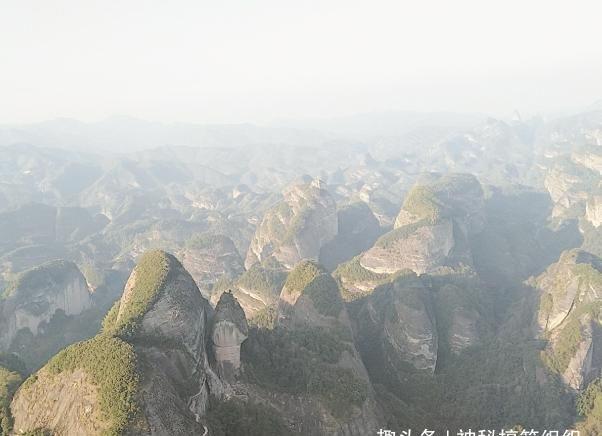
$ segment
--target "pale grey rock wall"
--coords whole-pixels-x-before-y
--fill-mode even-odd
[[[602,304],[602,262],[595,256],[581,250],[571,250],[563,253],[559,260],[538,277],[531,282],[540,291],[540,305],[536,320],[538,335],[549,340],[546,352],[553,357],[559,347],[566,349],[566,328],[579,329],[577,338],[572,332],[570,340],[575,341],[570,346],[576,348],[561,376],[566,385],[575,390],[581,390],[591,381],[602,374],[602,320],[591,316]],[[590,307],[590,310],[581,310],[582,307]]]
[[[482,231],[485,224],[484,197],[481,185],[475,177],[467,174],[425,174],[420,178],[404,200],[404,204],[396,219],[394,230],[380,238],[374,245],[362,255],[360,262],[361,266],[375,273],[384,274],[395,273],[405,269],[410,269],[418,274],[431,273],[444,266],[454,267],[463,264],[472,265],[472,257],[467,242],[468,238]]]
[[[589,222],[596,228],[602,225],[602,195],[592,195],[588,200],[586,204],[586,217]]]
[[[598,144],[598,149],[592,149],[585,151],[581,152],[573,153],[572,158],[575,162],[581,165],[598,173],[602,176],[602,147]]]
[[[202,296],[192,277],[175,258],[169,255],[170,269],[165,286],[158,299],[143,317],[141,329],[134,340],[135,349],[139,359],[145,363],[141,381],[141,392],[142,404],[150,429],[150,433],[158,435],[171,433],[192,434],[202,430],[202,418],[208,409],[210,396],[222,397],[227,389],[219,380],[209,365],[206,349],[206,339],[209,322],[210,305]],[[127,287],[123,297],[127,301]]]
[[[388,367],[387,371],[398,372],[398,365],[402,362],[419,370],[433,372],[437,362],[438,344],[439,338],[433,300],[429,290],[425,288],[419,279],[415,277],[400,278],[379,287],[368,297],[363,302],[354,320],[355,333],[363,353],[378,353],[384,365]]]
[[[61,310],[68,316],[78,315],[92,306],[91,295],[86,280],[74,263],[61,261],[54,261],[24,273],[26,278],[6,300],[0,302],[0,350],[8,348],[19,330],[24,329],[29,329],[33,335],[37,335],[39,326],[43,323],[49,322],[57,311]],[[27,277],[32,277],[31,281]]]
[[[238,373],[240,366],[240,350],[241,344],[248,338],[248,326],[244,311],[232,293],[228,291],[222,294],[215,310],[211,332],[211,338],[217,366],[218,374],[226,380],[232,380],[233,376]]]
[[[580,390],[586,387],[589,382],[602,375],[602,351],[598,350],[602,340],[602,328],[589,317],[584,317],[581,321],[581,339],[577,351],[570,361],[567,368],[562,375],[563,382],[568,386],[575,390]]]
[[[445,263],[455,243],[452,220],[445,220],[440,223],[433,225],[425,225],[417,229],[406,237],[397,240],[384,247],[376,245],[364,253],[360,261],[361,266],[375,273],[394,273],[408,268],[419,274],[430,272]]]
[[[589,274],[583,271],[584,267],[590,266],[592,275],[598,275],[602,277],[602,265],[597,257],[579,249],[564,251],[557,262],[549,266],[546,271],[532,281],[541,294],[541,300],[537,318],[539,332],[552,331],[561,326],[563,322],[580,304],[597,303],[602,302],[602,289],[596,281],[584,280]]]

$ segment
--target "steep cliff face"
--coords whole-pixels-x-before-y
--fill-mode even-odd
[[[99,434],[106,432],[117,434],[128,432],[138,434],[202,434],[204,429],[201,417],[207,409],[209,394],[221,395],[223,386],[209,366],[205,350],[206,325],[210,306],[201,295],[192,278],[174,257],[160,251],[146,253],[140,260],[128,280],[121,299],[108,314],[101,332],[93,339],[76,344],[62,351],[20,388],[11,405],[17,431],[31,431],[38,428],[47,429],[59,434]]]
[[[478,278],[473,275],[461,274],[445,276],[417,276],[412,270],[406,270],[379,281],[372,291],[352,300],[348,305],[358,348],[373,379],[395,380],[403,386],[413,374],[432,374],[442,358],[457,356],[470,347],[481,345],[481,339],[487,330],[483,322],[486,307]]]
[[[13,429],[18,433],[23,433],[39,429],[52,430],[53,434],[63,435],[80,434],[101,434],[109,430],[109,426],[103,419],[98,406],[99,402],[99,395],[97,386],[90,382],[89,378],[85,372],[77,370],[63,376],[57,377],[45,370],[41,370],[37,375],[39,382],[28,388],[21,388],[12,405],[12,413],[16,418]],[[31,404],[39,405],[45,407],[32,409],[30,414],[28,408]]]
[[[248,324],[243,310],[238,302],[231,292],[227,291],[222,294],[218,303],[215,309],[211,334],[212,342],[219,375],[224,379],[229,380],[233,380],[238,373],[240,366],[240,350],[241,344],[248,338]]]
[[[601,144],[591,145],[583,148],[573,153],[572,157],[575,162],[597,173],[602,177],[602,153]]]
[[[567,385],[576,390],[581,389],[593,379],[602,375],[602,354],[599,350],[602,346],[602,262],[598,257],[581,250],[570,250],[562,254],[558,262],[552,265],[541,275],[531,282],[540,291],[540,301],[537,319],[537,327],[540,336],[548,339],[549,344],[544,354],[544,360],[550,368],[559,373]]]
[[[598,171],[590,159],[578,154],[564,155],[555,158],[546,174],[544,185],[548,191],[555,205],[553,212],[554,217],[562,219],[582,217],[585,213],[585,205],[588,197],[599,189],[601,179]]]
[[[380,273],[376,273],[362,266],[361,263],[362,256],[360,255],[349,261],[338,266],[333,275],[337,280],[340,285],[343,299],[347,302],[353,301],[371,294],[377,286],[388,282],[394,274]]]
[[[243,384],[236,388],[242,388],[253,401],[268,404],[282,416],[295,433],[318,434],[332,434],[345,436],[369,434],[378,428],[380,417],[376,404],[375,395],[361,358],[355,347],[348,313],[343,303],[337,283],[320,265],[310,261],[302,261],[291,271],[281,294],[276,327],[272,329],[256,328],[251,329],[248,340],[243,344],[242,355]]]
[[[586,207],[586,218],[596,229],[602,225],[602,195],[593,195],[587,200]]]
[[[78,315],[91,306],[90,292],[84,277],[74,263],[65,261],[53,261],[19,274],[9,285],[5,292],[5,296],[0,302],[0,351],[9,348],[17,333],[22,329],[28,329],[34,336],[38,334],[38,330],[41,325],[50,321],[57,311],[62,311],[66,316]]]
[[[256,232],[249,248],[245,262],[245,266],[248,270],[253,264],[263,261],[269,257],[273,257],[284,266],[290,269],[298,262],[303,259],[311,259],[318,260],[321,248],[336,236],[338,229],[336,206],[334,200],[325,188],[322,181],[316,179],[308,183],[293,186],[285,191],[283,200],[266,213]]]
[[[456,277],[434,277],[428,281],[431,289],[434,293],[434,299],[439,340],[438,357],[450,353],[457,355],[469,347],[482,344],[481,338],[487,333],[487,326],[482,320],[491,314],[486,310],[487,304],[481,288],[482,284],[477,277],[469,275],[460,275]]]
[[[384,285],[379,286],[369,297],[355,303],[354,320],[358,343],[365,360],[379,366],[381,370],[393,373],[407,365],[418,370],[434,371],[437,362],[438,336],[436,316],[433,295],[413,272],[399,277]]]
[[[428,224],[420,223],[414,226],[410,225],[399,228],[387,234],[376,242],[376,244],[363,255],[360,262],[361,266],[377,274],[391,274],[406,269],[410,269],[420,274],[432,271],[439,267],[444,265],[450,256],[455,243],[453,224],[450,220],[445,220],[439,223]]]
[[[360,263],[363,268],[378,274],[390,274],[409,268],[419,274],[432,272],[443,266],[452,266],[462,263],[471,263],[471,258],[467,243],[468,236],[480,232],[484,225],[483,202],[483,193],[479,182],[471,175],[456,174],[446,176],[432,175],[424,176],[409,193],[396,220],[394,229],[377,240],[374,246],[361,257]]]

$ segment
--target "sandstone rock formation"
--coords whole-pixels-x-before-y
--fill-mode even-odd
[[[340,436],[351,436],[367,434],[377,427],[381,417],[367,372],[354,343],[349,315],[340,295],[340,291],[336,282],[322,267],[313,261],[306,260],[301,262],[290,272],[280,297],[277,326],[273,329],[254,329],[243,347],[247,349],[243,357],[243,373],[256,375],[236,386],[255,401],[270,405],[298,432],[310,434],[332,434]],[[276,393],[265,390],[265,383],[273,383],[273,377],[282,377],[287,379]],[[265,356],[263,342],[273,343],[270,353],[275,359]],[[261,371],[257,367],[258,363],[262,365]]]
[[[50,321],[57,311],[62,311],[66,316],[78,315],[91,306],[91,300],[90,291],[84,277],[74,263],[65,261],[53,261],[19,274],[9,285],[5,292],[5,298],[0,301],[0,351],[7,350],[17,333],[22,329],[27,329],[34,335],[38,335],[38,330],[41,325]]]
[[[540,291],[540,302],[537,317],[537,328],[540,336],[549,340],[544,359],[549,367],[559,373],[567,385],[576,390],[582,389],[589,382],[602,374],[602,320],[599,315],[602,305],[602,261],[596,256],[584,251],[575,249],[563,253],[558,262],[552,265],[542,274],[531,282]]]
[[[589,146],[575,152],[572,155],[573,160],[577,163],[597,173],[602,177],[602,152],[600,144],[596,144],[595,146]]]
[[[358,346],[364,356],[371,356],[368,361],[378,362],[384,366],[386,371],[396,373],[406,365],[416,369],[433,372],[437,363],[438,335],[434,303],[432,294],[415,274],[411,273],[399,277],[384,285],[379,286],[370,296],[358,304],[354,315],[355,329],[358,339]]]
[[[562,219],[578,218],[585,214],[585,205],[590,195],[598,191],[601,179],[597,170],[591,166],[589,160],[582,156],[581,155],[563,155],[555,158],[550,169],[546,174],[544,182],[545,187],[548,191],[555,205],[553,212],[554,217]]]
[[[602,224],[602,195],[593,195],[587,200],[586,207],[586,218],[596,229]]]
[[[209,394],[220,397],[223,392],[223,385],[208,365],[205,340],[210,307],[199,291],[192,278],[174,257],[162,251],[148,252],[142,257],[129,279],[122,297],[106,318],[102,332],[93,339],[76,344],[62,351],[56,356],[17,392],[11,406],[16,431],[31,431],[42,428],[62,434],[100,434],[105,431],[141,434],[202,434],[205,428],[201,418],[207,409]]]
[[[307,183],[293,186],[284,192],[283,200],[267,212],[257,230],[249,248],[245,262],[245,266],[248,270],[253,264],[263,261],[269,257],[273,257],[287,268],[291,268],[302,259],[311,259],[318,260],[321,248],[336,236],[338,229],[336,206],[334,200],[328,192],[320,178]]]
[[[409,193],[396,220],[394,230],[382,236],[360,259],[361,266],[369,271],[380,274],[391,274],[408,268],[419,274],[431,272],[442,266],[453,266],[459,263],[471,264],[471,257],[467,245],[467,236],[480,232],[484,226],[483,203],[483,193],[480,185],[474,176],[459,174],[443,176],[432,174],[422,178]]]
[[[225,291],[221,296],[215,310],[211,335],[213,347],[218,373],[223,379],[232,380],[238,372],[240,368],[240,350],[241,344],[248,338],[248,324],[243,310],[237,300],[230,291]]]

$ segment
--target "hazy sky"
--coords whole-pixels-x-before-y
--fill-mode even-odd
[[[222,0],[160,1],[102,0],[3,0],[0,4],[0,123],[29,122],[64,116],[93,121],[116,113],[154,120],[205,122],[265,122],[281,118],[334,116],[391,109],[477,111],[508,116],[515,107],[525,113],[586,106],[602,98],[601,1],[507,0],[503,1],[431,0],[396,1]]]

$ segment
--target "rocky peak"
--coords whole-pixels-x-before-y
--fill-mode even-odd
[[[225,388],[209,366],[205,349],[207,318],[210,308],[191,277],[175,257],[162,251],[150,251],[141,256],[127,283],[122,297],[111,310],[105,319],[102,331],[94,338],[73,345],[62,351],[37,373],[30,383],[20,388],[11,405],[16,430],[23,432],[44,429],[61,434],[87,434],[94,435],[106,433],[167,434],[203,434],[202,416],[207,412],[209,394],[221,397]]]
[[[234,296],[231,291],[225,291],[221,296],[215,310],[211,335],[214,348],[214,352],[219,375],[226,380],[231,380],[238,371],[240,367],[240,348],[242,343],[247,339],[249,332],[248,326],[244,311]]]
[[[539,326],[543,331],[551,331],[560,326],[570,313],[576,309],[578,305],[602,301],[602,261],[596,256],[583,250],[575,249],[563,252],[558,262],[552,265],[543,273],[534,280],[535,287],[542,293],[538,320]]]
[[[475,233],[481,230],[484,223],[483,212],[484,200],[483,191],[479,182],[472,174],[451,174],[443,175],[434,173],[421,176],[405,199],[401,210],[396,220],[395,229],[422,220],[427,220],[431,222],[436,222],[442,219],[453,218],[459,221],[465,220],[465,226]]]
[[[201,294],[191,276],[174,256],[163,251],[156,250],[143,253],[127,282],[114,319],[105,323],[106,327],[112,330],[121,336],[135,340],[160,337],[165,340],[180,344],[201,359],[204,354],[204,331],[210,305]]]
[[[600,175],[592,159],[582,154],[575,154],[571,155],[561,155],[555,158],[550,169],[546,174],[544,181],[544,186],[548,191],[552,200],[555,204],[553,216],[561,219],[570,218],[576,218],[584,215],[586,202],[590,196],[598,191],[600,187]]]
[[[422,177],[410,191],[396,220],[394,230],[382,236],[361,258],[360,263],[362,267],[374,273],[385,274],[395,273],[408,268],[419,274],[431,272],[442,266],[452,266],[460,262],[470,264],[471,256],[467,244],[467,239],[484,228],[484,201],[483,192],[478,181],[474,176],[465,174],[429,174]]]
[[[35,336],[38,332],[38,327],[45,322],[49,322],[57,311],[61,310],[67,315],[78,315],[91,306],[91,294],[84,277],[75,264],[68,261],[59,260],[49,262],[21,273],[10,283],[4,293],[4,297],[0,299],[0,351],[8,347],[19,330],[28,329]]]
[[[335,201],[326,189],[323,182],[318,179],[314,179],[308,183],[293,185],[284,192],[282,200],[266,213],[254,236],[248,251],[244,266],[249,269],[253,264],[264,261],[267,257],[272,257],[289,269],[302,259],[318,259],[321,247],[336,236],[338,229],[336,206]]]
[[[380,419],[379,411],[366,369],[355,346],[348,312],[342,300],[337,282],[315,261],[303,260],[289,274],[281,295],[278,307],[278,322],[274,328],[251,328],[248,341],[243,346],[243,383],[236,385],[257,402],[275,407],[296,432],[301,431],[308,434],[332,434],[342,436],[368,434]],[[281,377],[286,378],[285,388],[276,392],[261,387]],[[300,389],[289,389],[294,385],[304,386]],[[335,394],[339,389],[345,390],[345,394]],[[267,350],[264,345],[272,344]]]

